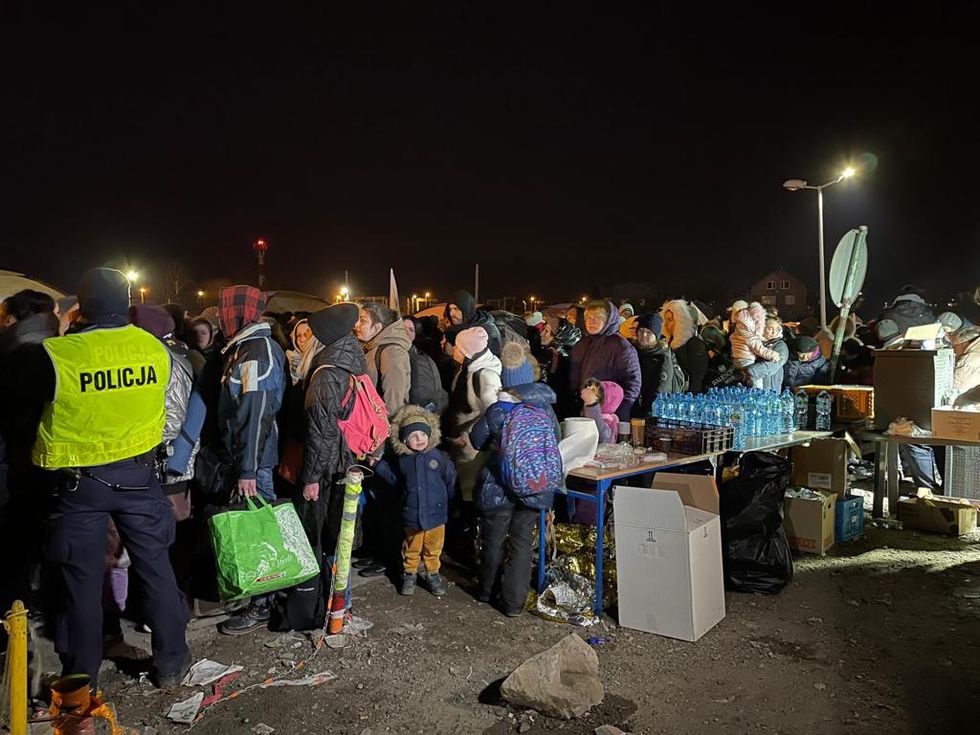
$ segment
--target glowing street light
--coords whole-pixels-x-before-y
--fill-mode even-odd
[[[135,270],[130,269],[125,274],[127,278],[130,283],[135,283],[139,278],[139,273]]]
[[[141,303],[145,303],[145,296],[148,290],[147,287],[144,286],[139,288],[140,297],[141,299]]]
[[[857,172],[853,167],[849,166],[842,170],[838,177],[821,185],[815,186],[809,185],[805,179],[788,179],[783,184],[784,189],[793,192],[803,190],[817,190],[818,206],[818,232],[819,266],[820,271],[819,286],[820,318],[821,327],[827,327],[826,290],[826,277],[824,244],[823,189],[855,176]]]
[[[201,290],[198,290],[196,295],[197,295],[198,304],[200,304],[205,296],[206,295],[205,291]]]

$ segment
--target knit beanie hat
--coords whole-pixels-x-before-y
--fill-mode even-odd
[[[654,333],[658,339],[662,338],[663,318],[657,313],[646,313],[637,317],[635,322],[637,329],[646,329]]]
[[[736,300],[729,309],[730,313],[736,313],[741,310],[749,307],[749,303],[744,300]]]
[[[81,312],[89,321],[108,316],[127,316],[130,301],[130,284],[128,278],[120,271],[108,268],[92,268],[83,275],[78,285],[78,299]]]
[[[163,308],[159,306],[146,304],[138,304],[131,307],[129,311],[130,321],[136,326],[152,334],[158,338],[162,338],[173,333],[175,328],[174,321],[170,314]]]
[[[420,431],[431,437],[432,428],[427,422],[419,421],[402,425],[399,430],[399,437],[400,441],[405,442],[411,434],[417,431]]]
[[[898,325],[894,320],[885,318],[877,322],[876,327],[876,333],[880,343],[884,346],[902,337],[901,331]]]
[[[333,344],[345,336],[350,335],[359,317],[359,309],[356,304],[348,303],[341,303],[330,306],[315,313],[308,318],[308,324],[314,335],[325,347]]]
[[[795,351],[802,354],[809,354],[818,348],[818,342],[812,337],[805,335],[798,337],[795,343]]]
[[[727,337],[721,330],[714,326],[708,325],[703,328],[700,334],[701,338],[709,348],[713,349],[716,353],[720,353],[725,350],[727,342]]]
[[[947,332],[955,332],[965,325],[962,317],[954,312],[947,311],[938,316],[937,321],[941,323]]]
[[[186,320],[187,310],[182,305],[170,302],[161,306],[172,318],[174,322],[175,328],[182,328]]]
[[[534,379],[533,367],[530,362],[528,352],[517,342],[508,342],[503,347],[501,357],[502,370],[501,375],[502,388],[506,388],[533,383]]]
[[[473,327],[459,332],[456,337],[454,344],[466,358],[470,359],[487,349],[488,343],[488,335],[485,329],[481,327]]]
[[[528,327],[535,327],[543,323],[544,319],[543,314],[539,311],[535,311],[526,317],[525,322]]]

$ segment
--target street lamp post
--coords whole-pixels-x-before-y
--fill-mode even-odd
[[[821,185],[815,186],[808,185],[807,180],[797,179],[789,179],[784,182],[783,186],[787,191],[812,190],[817,191],[818,207],[818,243],[820,276],[819,281],[819,291],[820,321],[821,327],[827,327],[825,254],[824,237],[823,189],[855,176],[856,171],[853,167],[846,167],[837,178]]]
[[[145,296],[147,291],[147,287],[140,287],[139,290],[141,301],[141,303],[145,303]]]

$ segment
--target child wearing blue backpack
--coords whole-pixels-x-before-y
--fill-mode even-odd
[[[510,618],[522,614],[530,583],[532,552],[532,534],[540,510],[551,509],[554,493],[562,484],[562,466],[558,447],[560,428],[552,406],[557,400],[554,391],[545,384],[535,382],[534,368],[527,349],[514,342],[504,345],[502,357],[501,389],[498,399],[472,429],[469,436],[473,448],[482,449],[495,445],[496,450],[480,474],[475,495],[476,506],[481,515],[482,548],[477,599],[486,603],[491,603],[501,573],[499,602],[501,611]],[[508,552],[504,564],[505,544]]]

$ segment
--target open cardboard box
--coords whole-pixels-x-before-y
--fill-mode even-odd
[[[835,526],[837,494],[826,490],[813,490],[821,497],[817,498],[797,498],[787,497],[784,502],[784,513],[783,524],[790,546],[794,551],[824,555],[835,543]]]
[[[916,498],[902,498],[898,505],[898,518],[906,528],[910,528],[947,535],[964,535],[973,531],[977,525],[977,508],[965,500],[934,496],[928,489],[920,488]]]
[[[624,627],[694,642],[725,617],[724,585],[722,565],[720,520],[717,513],[684,504],[681,493],[690,499],[717,508],[717,488],[711,498],[709,490],[714,484],[713,478],[693,475],[672,475],[664,482],[674,487],[662,490],[657,483],[665,476],[659,473],[655,478],[653,489],[617,486],[614,496],[619,622]]]
[[[828,438],[812,440],[808,446],[792,447],[791,456],[793,466],[791,484],[810,488],[830,491],[842,497],[848,493],[848,475],[847,466],[852,444],[847,439]]]

